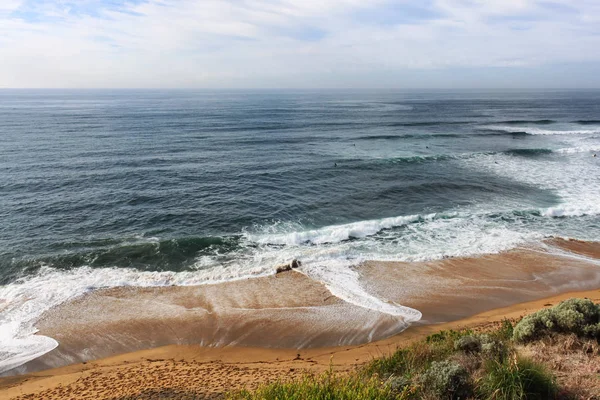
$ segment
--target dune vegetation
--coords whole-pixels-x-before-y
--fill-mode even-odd
[[[555,306],[527,316],[516,323],[506,320],[499,326],[485,332],[463,331],[442,331],[404,348],[397,349],[394,353],[374,360],[350,374],[336,374],[333,369],[322,375],[307,375],[300,380],[275,382],[261,387],[254,391],[241,391],[228,394],[229,399],[259,400],[282,399],[322,400],[331,399],[496,399],[598,399],[600,395],[600,362],[598,341],[600,337],[600,306],[587,299],[570,299]]]

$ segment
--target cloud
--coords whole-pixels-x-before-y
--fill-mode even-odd
[[[310,86],[314,84],[351,87],[385,85],[380,76],[393,76],[401,83],[403,75],[414,76],[415,71],[447,71],[447,81],[462,70],[466,74],[474,68],[550,68],[554,65],[600,63],[599,5],[595,1],[471,0],[434,0],[421,2],[374,0],[136,0],[34,0],[25,1],[3,0],[0,11],[0,87],[219,87]],[[428,86],[424,78],[414,86]]]

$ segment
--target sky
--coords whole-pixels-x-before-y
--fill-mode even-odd
[[[0,0],[0,88],[600,88],[600,0],[183,0]]]

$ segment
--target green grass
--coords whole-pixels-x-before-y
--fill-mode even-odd
[[[483,378],[479,387],[481,398],[500,400],[518,400],[531,399],[548,400],[556,398],[557,388],[553,375],[542,365],[534,362],[528,359],[519,357],[514,353],[511,357],[507,357],[502,363],[494,360],[486,363],[485,369],[486,373]]]
[[[408,399],[410,395],[410,388],[395,388],[386,382],[381,381],[374,377],[367,379],[359,379],[354,376],[339,376],[332,373],[328,373],[320,377],[306,376],[301,380],[289,383],[277,382],[262,387],[255,391],[241,391],[230,395],[228,399],[251,400],[261,400],[265,399],[280,400],[374,400]]]

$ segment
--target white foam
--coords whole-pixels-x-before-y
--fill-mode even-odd
[[[555,151],[566,155],[555,161],[519,158],[515,159],[502,154],[492,155],[469,160],[468,166],[524,183],[556,194],[560,200],[559,204],[539,210],[540,214],[547,217],[575,217],[589,215],[600,215],[600,176],[592,170],[597,167],[596,158],[588,157],[568,156],[583,152],[600,150],[600,144],[590,144],[581,146],[582,139],[570,138],[565,141],[575,146],[561,148]]]
[[[504,131],[508,133],[514,133],[525,132],[532,135],[587,135],[600,133],[600,128],[590,129],[543,129],[538,127],[524,126],[512,126],[493,125],[485,127],[488,129],[495,130]]]
[[[278,233],[258,234],[245,234],[250,241],[263,244],[298,245],[308,243],[315,244],[336,243],[354,238],[364,238],[375,234],[385,229],[403,226],[421,220],[433,220],[438,215],[434,213],[422,216],[416,215],[400,216],[396,217],[373,220],[360,221],[352,223],[328,226],[318,229],[282,232]],[[288,226],[283,225],[284,228]]]
[[[596,204],[578,205],[573,205],[566,204],[558,206],[540,210],[541,214],[548,217],[574,217],[590,215],[596,215],[600,214],[600,205]]]
[[[377,298],[366,292],[362,285],[360,284],[359,275],[352,267],[352,263],[344,260],[329,260],[324,264],[314,263],[310,263],[302,267],[300,270],[313,279],[322,282],[333,295],[347,302],[358,306],[394,316],[401,316],[407,324],[421,320],[422,314],[417,310],[397,304],[393,302],[387,302]]]
[[[54,339],[35,334],[34,323],[44,312],[55,306],[82,295],[93,290],[106,287],[137,286],[141,287],[183,285],[196,285],[229,281],[254,276],[265,275],[272,272],[272,268],[246,268],[242,269],[218,267],[205,271],[170,272],[144,272],[133,269],[113,268],[103,268],[97,269],[82,267],[67,271],[47,267],[43,267],[38,274],[24,278],[0,288],[0,374],[42,355],[54,349],[58,344]]]
[[[596,145],[587,145],[589,146],[568,147],[555,150],[555,152],[563,154],[572,154],[588,152],[594,152],[592,153],[600,152],[600,146]]]

